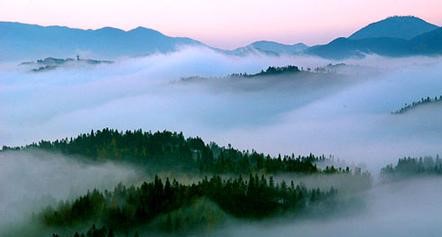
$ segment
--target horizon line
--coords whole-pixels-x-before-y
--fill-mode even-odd
[[[285,45],[290,45],[303,44],[309,47],[326,44],[329,43],[338,38],[348,38],[351,34],[348,36],[341,36],[336,38],[332,38],[323,43],[309,44],[302,41],[298,41],[289,43],[285,43],[277,40],[267,39],[269,38],[263,39],[263,38],[250,41],[248,43],[241,45],[233,47],[235,48],[228,49],[224,47],[216,47],[196,38],[185,36],[175,35],[163,33],[161,30],[141,25],[127,29],[111,26],[104,26],[93,28],[86,28],[65,25],[53,24],[43,24],[33,23],[21,21],[14,21],[0,20],[0,23],[9,23],[18,24],[48,28],[54,27],[65,28],[73,30],[92,31],[96,31],[106,29],[112,29],[127,33],[141,28],[143,29],[157,32],[165,36],[173,38],[185,38],[193,40],[203,44],[206,46],[222,50],[233,50],[245,47],[257,42],[272,42]],[[397,17],[413,17],[434,25],[440,28],[442,27],[435,23],[429,22],[420,17],[413,15],[392,15],[376,21],[367,24],[356,29],[352,31],[354,33],[370,25],[390,18]]]

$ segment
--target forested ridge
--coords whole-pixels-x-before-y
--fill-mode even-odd
[[[15,150],[39,149],[54,152],[60,152],[67,155],[78,155],[94,161],[117,161],[133,163],[139,165],[173,168],[178,167],[197,170],[209,173],[241,173],[246,174],[256,172],[272,173],[286,172],[310,174],[315,173],[351,173],[348,167],[344,169],[331,166],[321,169],[315,163],[326,160],[325,156],[316,156],[312,154],[305,156],[286,155],[274,157],[253,151],[241,151],[230,146],[222,147],[214,143],[207,144],[199,137],[187,138],[181,133],[166,131],[152,133],[139,130],[121,132],[116,130],[106,128],[81,135],[74,138],[68,138],[52,141],[42,141],[23,147],[15,148],[3,147],[2,151]]]
[[[302,72],[302,71],[298,66],[290,65],[286,65],[288,66],[279,67],[269,66],[266,70],[262,70],[259,72],[254,74],[242,73],[235,73],[230,75],[229,77],[234,78],[242,77],[247,78],[263,76],[271,76],[285,74],[289,74]]]
[[[174,210],[190,205],[195,201],[207,198],[227,214],[236,218],[247,219],[265,218],[290,212],[295,213],[320,205],[323,210],[334,207],[333,203],[337,190],[331,188],[325,191],[317,189],[308,189],[302,185],[296,185],[292,182],[288,184],[284,181],[278,183],[274,182],[272,177],[267,178],[263,176],[251,175],[247,178],[240,177],[235,178],[223,179],[219,176],[207,177],[196,183],[188,185],[182,184],[175,180],[163,180],[157,177],[151,182],[145,182],[139,186],[129,186],[119,185],[112,191],[107,191],[102,192],[94,190],[72,201],[62,202],[55,208],[49,207],[38,215],[41,221],[46,225],[52,227],[62,227],[66,228],[73,227],[89,226],[95,224],[105,227],[107,233],[135,233],[136,229],[148,224],[161,215],[166,216],[158,225],[152,227],[166,232],[179,231],[191,222],[190,218],[196,218],[200,228],[212,224],[223,221],[215,216],[208,216],[204,213],[212,212],[194,213],[192,217],[187,215],[180,216],[169,214]]]
[[[441,96],[437,96],[433,98],[430,97],[422,98],[420,100],[412,102],[411,104],[406,104],[398,110],[392,112],[392,114],[402,114],[412,110],[420,106],[424,105],[437,103],[442,102],[442,94]]]
[[[381,170],[381,174],[386,178],[400,178],[420,176],[427,175],[442,175],[442,159],[437,154],[436,159],[430,156],[417,158],[412,157],[408,157],[402,158],[397,161],[396,165],[391,164],[386,166]]]
[[[186,137],[181,133],[167,131],[149,132],[138,130],[120,131],[106,128],[80,135],[76,137],[50,141],[43,141],[20,147],[3,147],[1,152],[15,152],[19,151],[32,152],[36,150],[63,154],[70,158],[98,162],[119,162],[128,163],[143,169],[150,177],[163,171],[196,175],[203,177],[190,182],[175,179],[178,175],[171,178],[155,176],[153,180],[143,178],[141,183],[129,185],[118,184],[112,191],[95,189],[75,198],[54,203],[34,214],[34,220],[42,226],[42,233],[52,233],[57,237],[83,237],[145,236],[146,233],[182,233],[204,229],[218,228],[226,219],[254,220],[291,215],[302,215],[312,213],[319,210],[322,214],[331,214],[344,203],[337,196],[339,190],[328,184],[319,188],[315,185],[307,187],[301,184],[300,180],[292,181],[287,177],[295,178],[313,175],[326,179],[332,174],[340,174],[343,179],[349,180],[364,189],[370,186],[370,174],[359,169],[337,168],[331,165],[320,168],[319,162],[334,164],[324,156],[317,156],[310,154],[306,156],[280,155],[275,157],[254,151],[241,151],[230,146],[223,147],[213,143],[206,143],[199,137]],[[273,175],[281,175],[278,181],[274,181]],[[295,174],[295,176],[284,176],[288,174]]]

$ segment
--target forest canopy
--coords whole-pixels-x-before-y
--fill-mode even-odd
[[[316,173],[324,173],[328,174],[339,173],[351,173],[350,167],[338,168],[331,165],[321,169],[316,164],[327,159],[324,155],[318,156],[311,154],[304,156],[287,155],[274,157],[254,151],[243,151],[233,148],[230,144],[226,147],[222,147],[214,143],[205,143],[200,137],[191,137],[187,138],[181,133],[166,131],[152,133],[139,130],[121,132],[116,130],[106,128],[81,135],[74,138],[68,138],[52,141],[42,141],[23,147],[15,148],[3,147],[2,151],[11,150],[20,150],[39,149],[52,152],[60,152],[64,154],[81,156],[94,161],[108,161],[127,162],[148,167],[154,165],[159,168],[179,168],[210,173],[230,173],[245,174],[257,172],[270,173],[274,174],[279,172],[311,174]]]
[[[442,175],[442,159],[437,154],[436,158],[429,156],[417,158],[409,157],[402,158],[397,161],[396,165],[391,164],[386,166],[382,168],[381,173],[384,178],[401,178],[421,176],[430,175]]]
[[[222,223],[227,215],[242,219],[257,219],[266,218],[281,214],[306,212],[320,206],[323,211],[334,207],[334,198],[338,190],[333,188],[323,191],[317,188],[309,189],[302,185],[296,185],[292,182],[288,184],[284,181],[277,183],[270,177],[251,175],[246,179],[240,176],[236,178],[223,179],[219,176],[207,177],[196,183],[186,185],[174,180],[163,180],[157,176],[152,182],[145,182],[138,186],[117,185],[113,191],[102,191],[94,190],[72,201],[61,202],[56,208],[48,207],[37,216],[44,225],[51,227],[82,227],[96,224],[105,227],[103,231],[122,233],[135,233],[137,229],[147,226],[154,230],[165,232],[184,231],[190,227],[201,228]],[[176,210],[195,205],[195,202],[206,202],[202,212],[183,213]]]

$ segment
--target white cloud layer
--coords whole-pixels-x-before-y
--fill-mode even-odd
[[[270,65],[283,65],[292,64],[310,68],[327,65],[330,61],[312,57],[270,57],[257,55],[248,57],[227,56],[205,49],[188,48],[176,53],[122,60],[113,64],[94,67],[74,67],[41,73],[30,73],[23,68],[11,64],[0,67],[0,137],[1,145],[22,145],[42,139],[54,139],[102,128],[160,130],[165,129],[180,131],[193,136],[199,135],[207,140],[270,153],[318,153],[331,154],[350,161],[369,163],[377,167],[400,156],[432,154],[440,152],[442,126],[436,118],[440,118],[441,112],[440,106],[422,108],[408,114],[394,116],[389,113],[399,108],[405,103],[427,96],[442,95],[442,65],[439,58],[411,58],[395,59],[370,56],[364,59],[352,59],[345,62],[348,66],[340,70],[340,74],[301,75],[292,78],[264,79],[236,81],[214,78],[205,82],[175,83],[182,77],[197,75],[215,77],[240,72],[254,73]]]

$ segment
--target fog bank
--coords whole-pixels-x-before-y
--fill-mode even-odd
[[[365,200],[366,206],[350,214],[345,213],[317,219],[304,220],[300,219],[292,220],[283,220],[279,222],[272,222],[253,224],[242,224],[221,230],[213,236],[254,236],[258,237],[265,236],[302,236],[307,237],[312,236],[330,236],[335,237],[344,236],[361,237],[384,236],[402,236],[406,237],[423,236],[439,236],[442,230],[440,223],[440,213],[442,209],[439,201],[442,196],[442,192],[439,188],[442,182],[442,178],[425,178],[386,184],[377,186],[366,193],[361,194],[361,198]]]
[[[223,145],[231,144],[242,149],[253,149],[274,154],[281,153],[298,153],[332,154],[337,158],[357,163],[365,163],[374,171],[384,164],[406,155],[434,155],[440,152],[442,125],[437,119],[442,115],[441,107],[421,108],[404,115],[391,115],[391,112],[422,97],[440,95],[442,86],[442,64],[439,58],[418,57],[393,59],[374,56],[343,61],[344,65],[327,73],[312,73],[308,72],[274,78],[226,79],[226,75],[243,72],[254,73],[271,66],[295,65],[305,68],[323,67],[331,63],[340,63],[313,57],[294,56],[276,57],[261,55],[242,57],[228,56],[205,49],[195,49],[190,48],[179,52],[118,61],[113,64],[88,67],[60,68],[49,72],[33,73],[11,64],[0,66],[0,145],[21,145],[44,139],[56,139],[106,127],[121,129],[169,130],[182,131],[188,136],[201,136],[207,141],[214,141]],[[181,77],[196,76],[206,77],[203,81],[181,82]]]
[[[126,183],[135,181],[138,175],[135,169],[121,166],[110,163],[100,164],[86,164],[58,154],[54,154],[38,151],[26,152],[4,152],[0,153],[0,236],[3,230],[7,232],[10,225],[28,221],[34,211],[37,213],[43,208],[50,204],[53,205],[63,200],[67,200],[85,194],[88,190],[99,189],[111,189],[120,182]]]

